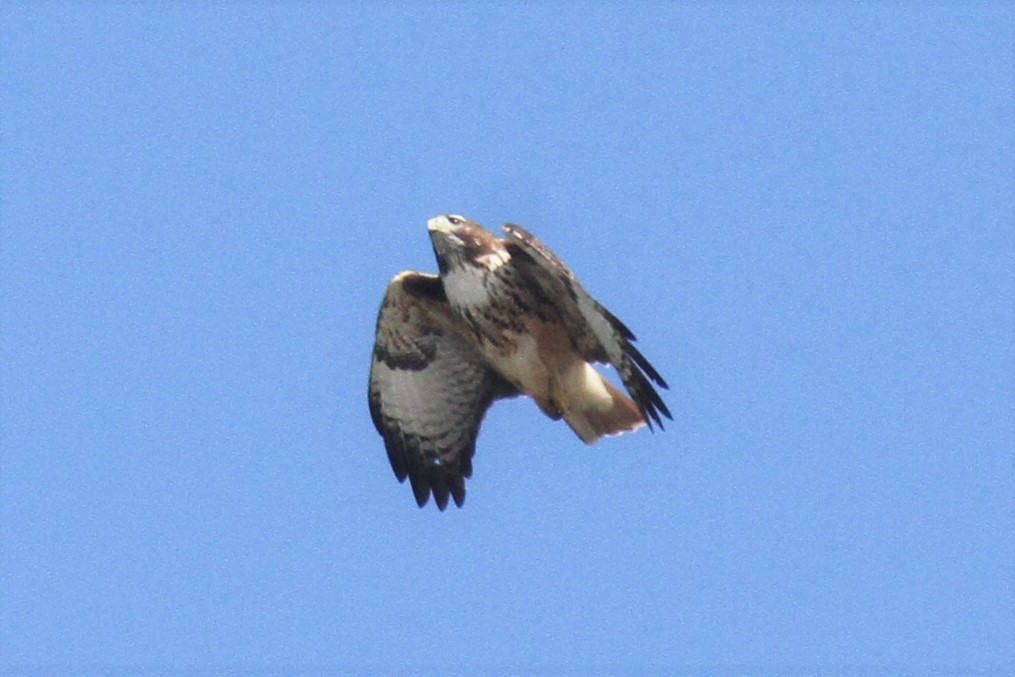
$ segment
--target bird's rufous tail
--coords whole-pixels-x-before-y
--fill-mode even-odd
[[[645,425],[645,421],[634,402],[588,364],[584,362],[578,372],[572,371],[566,375],[563,383],[565,399],[562,407],[563,417],[574,432],[587,444],[593,444],[602,436],[615,435],[634,430]]]

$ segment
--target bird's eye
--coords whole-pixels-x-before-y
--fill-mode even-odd
[[[462,220],[456,216],[448,216],[448,218],[449,222],[453,225],[458,226],[462,224]]]

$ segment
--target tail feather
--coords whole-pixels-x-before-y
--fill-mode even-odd
[[[590,445],[596,442],[600,437],[619,434],[634,430],[646,424],[636,404],[626,395],[618,390],[611,382],[604,378],[589,365],[583,365],[584,369],[581,375],[583,388],[571,391],[569,400],[564,408],[564,419],[580,439]]]

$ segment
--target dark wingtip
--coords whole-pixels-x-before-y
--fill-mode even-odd
[[[655,424],[653,425],[652,421],[646,418],[646,422],[648,427],[653,434],[656,432],[656,428],[657,426],[659,431],[665,431],[665,427],[661,418],[655,408],[649,410],[652,419],[654,420]],[[662,414],[672,421],[672,417],[664,407],[660,409]]]
[[[624,382],[629,385],[629,391],[649,429],[654,432],[654,425],[659,427],[660,431],[665,430],[660,414],[673,421],[671,413],[657,392],[645,376],[635,368]]]
[[[460,508],[463,504],[465,499],[465,484],[463,476],[449,477],[449,488],[453,499],[456,506]]]
[[[425,506],[429,499],[430,495],[430,489],[429,485],[423,477],[411,475],[409,477],[414,496],[418,506],[421,508]]]
[[[665,430],[660,413],[672,422],[673,416],[657,391],[653,386],[652,382],[664,389],[669,389],[668,385],[658,372],[631,342],[631,340],[623,341],[623,349],[626,356],[625,365],[622,370],[622,378],[650,430],[655,433],[653,422],[661,431]]]
[[[395,442],[386,442],[386,449],[390,465],[396,477],[401,484],[408,475],[408,463],[404,449],[397,446]]]
[[[444,511],[447,506],[450,494],[450,490],[444,476],[439,474],[430,477],[430,487],[436,503],[440,511]]]
[[[601,305],[597,306],[605,316],[610,324],[620,333],[622,337],[630,341],[636,340],[636,336],[634,334],[622,321],[606,308]]]
[[[646,406],[642,408],[642,414],[650,430],[654,433],[656,425],[661,432],[665,429],[659,415],[654,406]]]
[[[653,381],[662,388],[670,389],[667,383],[651,364],[632,343],[627,343],[624,347],[625,353],[630,356],[638,367]]]
[[[425,507],[432,495],[437,508],[443,512],[452,499],[457,507],[462,507],[466,493],[464,476],[458,475],[443,475],[436,473],[428,474],[424,473],[420,474],[409,473],[407,476],[410,482],[416,503],[421,508]],[[399,482],[404,481],[405,477],[401,477]]]

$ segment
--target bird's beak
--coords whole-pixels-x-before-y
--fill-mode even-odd
[[[453,226],[447,218],[446,216],[442,215],[430,219],[427,224],[428,231],[433,232],[437,232],[445,234],[451,234],[453,231]]]

